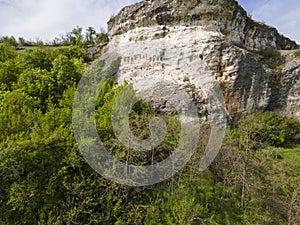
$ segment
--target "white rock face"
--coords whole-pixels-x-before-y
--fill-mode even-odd
[[[156,27],[139,28],[129,31],[121,35],[115,36],[105,49],[104,54],[118,55],[122,57],[122,63],[117,78],[119,83],[126,81],[134,84],[135,89],[142,95],[150,88],[154,85],[158,85],[160,81],[169,81],[177,84],[188,92],[196,101],[200,110],[204,110],[208,101],[207,96],[215,84],[223,85],[224,96],[226,97],[226,101],[230,106],[230,113],[235,113],[254,108],[262,107],[266,107],[268,103],[269,93],[267,76],[261,68],[255,64],[256,57],[247,51],[234,46],[228,45],[224,40],[224,35],[218,32],[208,31],[202,27],[196,26],[187,27],[185,26],[175,26],[167,29],[162,26],[154,26]],[[236,90],[232,93],[232,89]]]
[[[127,81],[132,82],[150,77],[160,78],[168,80],[173,80],[183,85],[188,79],[194,82],[197,88],[201,88],[201,84],[211,82],[213,75],[207,62],[199,57],[209,51],[217,45],[221,44],[222,36],[218,33],[205,31],[200,27],[173,27],[168,31],[164,31],[160,25],[156,27],[140,28],[129,31],[122,35],[116,36],[108,46],[109,52],[116,52],[123,58],[122,63],[118,77],[119,82]],[[211,55],[212,59],[218,62],[218,57]],[[188,73],[187,68],[194,74]]]
[[[222,104],[224,99],[229,116],[234,116],[242,112],[263,109],[277,110],[299,119],[299,75],[300,61],[294,60],[291,64],[285,56],[280,57],[282,70],[278,76],[278,70],[270,67],[259,52],[268,49],[275,50],[300,48],[296,43],[279,34],[276,29],[254,21],[247,17],[246,12],[233,0],[177,1],[163,0],[153,0],[149,1],[143,1],[132,6],[126,7],[108,24],[112,39],[103,51],[103,56],[121,56],[122,60],[120,69],[117,75],[117,81],[121,84],[125,81],[132,83],[140,96],[154,103],[157,108],[168,110],[175,104],[179,104],[180,96],[176,99],[165,99],[161,98],[164,89],[171,88],[175,89],[174,84],[187,92],[203,115],[212,108],[211,96],[218,92],[217,87],[221,87],[223,99],[214,104]],[[166,81],[173,85],[165,86]],[[269,60],[277,60],[278,56]]]
[[[285,113],[290,116],[296,118],[300,120],[300,81],[299,79],[289,92],[287,100],[287,104],[286,108]]]
[[[285,114],[292,117],[296,118],[300,120],[300,59],[296,59],[291,61],[286,64],[284,69],[283,70],[283,74],[286,74],[283,78],[283,87],[285,87],[283,93],[282,92],[284,98],[285,96],[286,100],[287,101],[282,101],[285,103],[282,108],[283,108]]]

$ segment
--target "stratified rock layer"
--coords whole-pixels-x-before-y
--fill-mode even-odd
[[[246,12],[235,0],[150,0],[148,1],[142,1],[134,5],[123,8],[119,13],[108,22],[108,28],[111,35],[117,35],[141,27],[146,27],[162,25],[167,27],[178,26],[202,26],[206,30],[219,32],[223,34],[225,40],[239,46],[254,50],[258,50],[266,48],[287,49],[293,49],[298,46],[295,42],[279,34],[275,28],[254,21],[248,17]]]

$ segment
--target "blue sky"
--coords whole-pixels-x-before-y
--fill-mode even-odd
[[[27,39],[35,40],[37,39],[48,40],[52,40],[53,38],[72,30],[77,25],[85,28],[92,25],[98,32],[101,27],[106,29],[106,22],[110,16],[116,14],[122,7],[140,1],[138,0],[49,0],[0,0],[0,35],[13,35],[17,37],[21,36]],[[300,24],[300,0],[238,0],[239,2],[255,20],[262,21],[276,27],[282,33],[300,43],[300,29],[298,29]]]
[[[300,0],[237,0],[255,20],[262,21],[277,28],[279,32],[287,36],[296,41],[300,44]]]

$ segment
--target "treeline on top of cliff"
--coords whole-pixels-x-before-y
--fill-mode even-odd
[[[0,37],[0,43],[5,43],[15,47],[18,49],[22,49],[22,47],[28,47],[47,46],[51,46],[55,47],[62,46],[72,46],[70,45],[77,46],[88,47],[96,45],[102,43],[106,43],[109,41],[108,34],[101,28],[98,33],[93,27],[88,27],[84,33],[82,27],[77,26],[71,31],[54,38],[52,41],[45,42],[39,39],[33,40],[27,40],[23,37],[5,36]]]

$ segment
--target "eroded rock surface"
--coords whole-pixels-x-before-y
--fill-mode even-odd
[[[299,80],[300,68],[300,60],[296,57],[292,58],[291,54],[299,47],[295,42],[278,33],[275,28],[253,21],[235,0],[192,0],[188,1],[180,0],[173,1],[169,0],[146,0],[123,9],[113,18],[108,23],[111,40],[103,51],[103,55],[112,55],[116,54],[122,57],[121,67],[117,75],[117,79],[120,84],[126,81],[133,83],[135,88],[140,94],[154,102],[155,94],[149,90],[153,89],[153,85],[158,85],[162,81],[168,81],[177,83],[179,88],[184,89],[195,101],[201,113],[209,111],[212,106],[208,106],[209,98],[216,85],[220,85],[229,116],[234,116],[239,113],[259,109],[268,109],[277,110],[299,119],[300,84]],[[263,51],[276,51],[283,50],[281,55],[268,56],[267,61]],[[169,103],[156,101],[162,109]],[[221,104],[221,100],[215,104]]]

